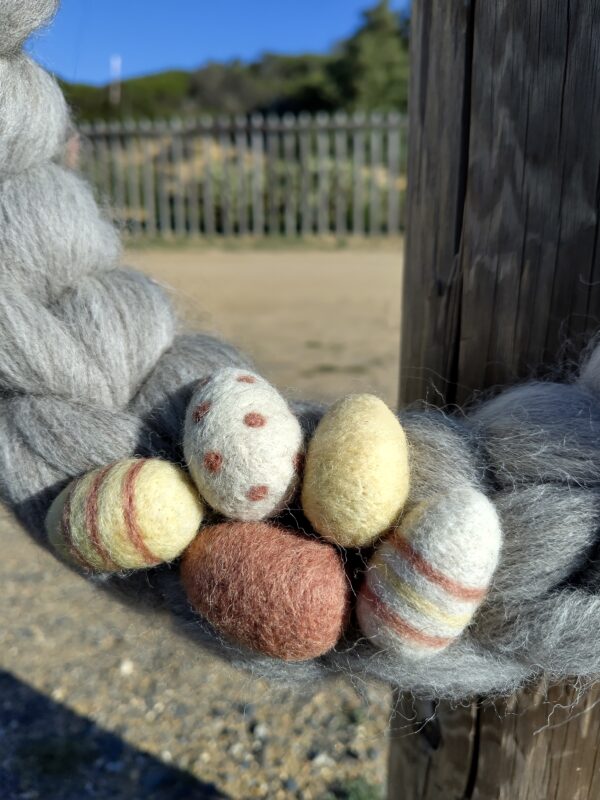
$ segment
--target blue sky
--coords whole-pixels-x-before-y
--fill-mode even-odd
[[[123,75],[129,77],[174,67],[191,68],[210,60],[253,59],[266,50],[285,53],[322,52],[354,30],[360,19],[361,10],[373,4],[374,0],[65,0],[52,27],[35,37],[28,46],[31,53],[47,68],[72,81],[99,84],[109,81],[111,55],[121,55]],[[410,0],[391,0],[392,8],[407,8]]]
[[[361,10],[373,4],[373,0],[240,0],[99,0],[63,0],[61,9],[51,28],[30,41],[29,50],[46,68],[69,80],[97,84],[105,83],[110,79],[110,56],[121,55],[124,78],[175,67],[190,69],[211,60],[221,61],[233,58],[253,59],[266,50],[283,53],[322,52],[354,30],[359,22]],[[391,0],[392,7],[398,9],[409,7],[410,0]]]

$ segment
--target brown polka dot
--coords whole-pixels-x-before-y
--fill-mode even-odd
[[[266,498],[269,492],[268,486],[262,485],[257,485],[251,487],[246,494],[247,499],[255,502],[262,500]]]
[[[263,427],[267,421],[265,417],[259,413],[255,412],[251,412],[246,414],[244,418],[244,422],[248,427],[257,428]]]
[[[302,452],[298,452],[293,458],[293,465],[295,469],[298,473],[302,473],[304,468],[305,460],[305,454]]]
[[[222,465],[223,461],[223,457],[220,453],[216,452],[207,452],[204,457],[203,462],[206,469],[212,473],[217,473],[220,469]]]
[[[237,378],[238,383],[239,382],[245,383],[249,384],[253,384],[256,383],[256,379],[254,376],[250,375],[242,375]]]
[[[194,422],[199,423],[207,414],[211,407],[211,402],[207,401],[198,405],[194,410],[192,416]]]

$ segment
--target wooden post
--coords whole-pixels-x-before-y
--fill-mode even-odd
[[[472,392],[527,376],[536,365],[550,365],[565,354],[574,356],[600,323],[600,252],[598,247],[600,190],[600,5],[591,0],[417,0],[413,4],[409,150],[409,178],[400,396],[402,405],[418,398],[441,404],[464,401]],[[556,687],[546,694],[530,690],[493,707],[476,704],[455,711],[441,703],[433,720],[426,722],[434,708],[427,704],[414,706],[399,695],[390,751],[389,798],[406,800],[448,798],[523,800],[591,800],[600,796],[600,760],[597,755],[600,724],[600,692],[594,690],[573,709],[574,690]]]

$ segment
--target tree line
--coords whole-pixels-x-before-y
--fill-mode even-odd
[[[237,60],[224,63],[212,62],[194,71],[174,70],[124,81],[121,86],[119,103],[111,102],[110,86],[95,87],[61,81],[62,87],[78,118],[87,121],[99,119],[186,117],[200,113],[217,114],[283,113],[304,111],[363,110],[405,110],[407,101],[409,17],[405,14],[392,11],[387,0],[380,0],[374,6],[363,12],[361,23],[356,32],[326,54],[282,55],[267,52],[258,60],[247,63]]]

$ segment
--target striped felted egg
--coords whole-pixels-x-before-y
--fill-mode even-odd
[[[499,520],[493,505],[482,493],[474,489],[463,489],[452,493],[440,495],[415,507],[389,536],[381,542],[370,562],[357,602],[357,616],[362,632],[377,646],[415,659],[430,656],[450,645],[466,628],[486,594],[499,557],[502,538]]]
[[[298,421],[281,395],[260,376],[240,369],[224,368],[200,382],[189,403],[185,421],[184,453],[191,474],[201,494],[213,508],[228,517],[244,521],[258,521],[277,513],[292,496],[299,480],[298,472],[303,448],[303,435]]]
[[[91,572],[114,572],[151,567],[172,560],[181,554],[197,533],[203,517],[202,503],[186,473],[175,465],[158,459],[127,459],[106,467],[94,470],[69,484],[54,501],[45,520],[50,543],[56,551],[69,561]]]

